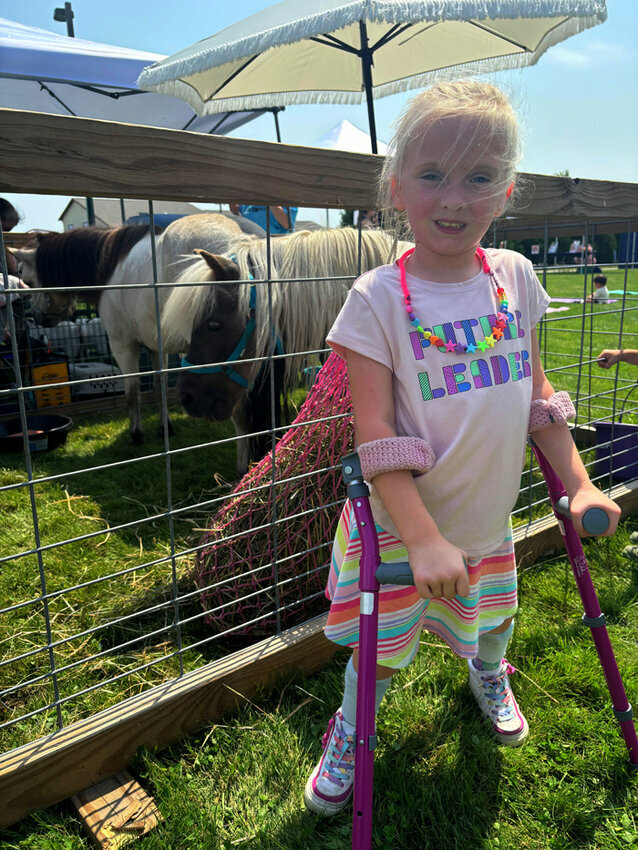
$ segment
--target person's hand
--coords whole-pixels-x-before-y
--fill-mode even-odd
[[[572,521],[577,532],[582,537],[592,536],[583,528],[582,519],[587,510],[594,508],[601,508],[609,516],[609,528],[601,536],[609,537],[615,533],[621,514],[620,507],[590,482],[588,482],[569,498],[569,508]]]
[[[442,535],[424,541],[407,547],[409,563],[413,573],[416,588],[422,598],[427,599],[431,597],[453,599],[457,594],[464,597],[469,595],[469,582],[464,552],[448,542]]]
[[[608,369],[617,364],[621,359],[621,350],[602,350],[597,358],[597,363],[600,368]]]
[[[240,215],[240,205],[238,204],[229,204],[229,208],[232,214],[235,215]]]

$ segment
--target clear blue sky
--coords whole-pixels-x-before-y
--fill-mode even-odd
[[[494,74],[491,79],[507,91],[517,109],[524,129],[525,149],[520,170],[550,175],[567,168],[573,177],[638,182],[638,2],[634,0],[607,0],[608,21],[550,49],[535,67]],[[121,0],[72,0],[76,37],[169,55],[271,4],[268,0],[192,0],[155,0],[151,3]],[[305,105],[288,107],[279,117],[283,142],[310,145],[344,118],[365,130],[368,118],[364,106]],[[53,21],[53,9],[64,2],[41,0],[2,0],[0,15],[11,20],[65,34],[65,25]],[[29,196],[5,195],[25,213],[19,229],[37,227],[59,229],[57,218],[65,204],[59,199]],[[378,99],[375,106],[378,137],[387,141],[391,136],[393,123],[410,93]],[[233,134],[268,141],[276,141],[272,116],[263,116]],[[299,216],[325,221],[325,213],[302,211]]]

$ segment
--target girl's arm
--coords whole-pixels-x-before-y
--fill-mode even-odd
[[[440,533],[433,519],[423,504],[410,471],[398,470],[374,476],[374,485],[398,531],[400,538],[406,547],[417,590],[423,598],[435,597],[452,599],[457,593],[464,597],[470,593],[463,552],[448,542]],[[379,439],[396,436],[392,373],[386,366],[351,350],[345,350],[355,423],[356,445]]]
[[[576,529],[580,536],[588,536],[582,525],[582,516],[590,507],[599,507],[606,511],[610,520],[609,528],[603,536],[611,536],[615,532],[621,512],[619,507],[592,483],[579,455],[567,425],[557,423],[534,432],[533,439],[547,459],[565,486],[570,504],[570,512]],[[532,354],[533,400],[550,398],[554,391],[542,368],[537,334],[535,327],[532,331]]]

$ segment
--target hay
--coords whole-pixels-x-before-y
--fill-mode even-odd
[[[340,458],[354,448],[351,409],[345,363],[333,353],[322,368],[298,415],[275,449],[273,474],[273,456],[270,452],[243,477],[223,506],[208,522],[196,566],[196,582],[202,589],[202,602],[207,613],[206,622],[217,632],[232,630],[234,634],[261,637],[302,622],[326,610],[328,604],[324,594],[332,541],[345,492],[341,481]]]

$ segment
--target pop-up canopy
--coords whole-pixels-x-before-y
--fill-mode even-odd
[[[137,88],[136,81],[145,66],[161,60],[165,56],[66,36],[0,18],[0,103],[1,107],[77,116],[208,133],[212,132],[225,134],[251,120],[264,111],[241,111],[198,117],[192,108],[181,99],[163,94],[144,92]]]

